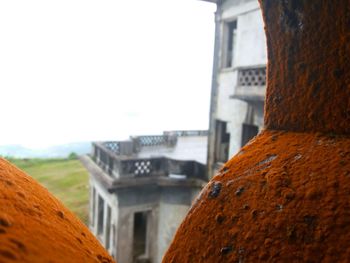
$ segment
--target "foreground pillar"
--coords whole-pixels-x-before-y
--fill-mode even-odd
[[[327,0],[260,0],[266,27],[268,50],[268,86],[266,102],[265,124],[266,129],[224,166],[221,171],[206,187],[198,198],[180,227],[167,253],[162,262],[350,262],[350,64],[350,2],[346,0],[331,1]]]

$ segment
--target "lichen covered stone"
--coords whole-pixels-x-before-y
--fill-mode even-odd
[[[114,261],[82,222],[45,189],[29,176],[5,160],[0,157],[0,262],[26,262],[30,263],[37,262],[91,262],[110,263]]]
[[[320,134],[273,131],[265,131],[226,164],[201,193],[177,233],[173,242],[162,262],[322,262],[350,262],[350,197],[350,138],[340,136],[328,136]],[[213,198],[213,190],[217,189],[216,185],[221,185],[220,193]]]

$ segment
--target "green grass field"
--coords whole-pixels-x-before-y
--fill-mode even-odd
[[[79,160],[75,159],[20,159],[6,158],[11,162],[34,178],[51,192],[55,196],[59,199],[86,224],[88,219],[88,201],[89,197],[88,180],[88,174],[86,170],[82,165]]]

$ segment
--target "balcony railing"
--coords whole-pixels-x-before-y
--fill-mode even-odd
[[[167,139],[166,136],[159,135],[155,135],[153,136],[141,136],[134,138],[139,141],[140,146],[152,146],[163,145],[167,143]]]
[[[116,151],[118,142],[113,143],[109,142],[98,143],[96,141],[93,145],[93,159],[97,165],[113,178],[148,177],[167,177],[172,174],[179,175],[183,175],[189,178],[206,179],[206,170],[204,165],[195,161],[181,161],[163,157],[151,158],[137,158],[137,157],[121,155],[121,151],[117,150]],[[122,142],[118,147],[122,150]]]
[[[140,151],[143,147],[163,146],[172,147],[176,145],[178,137],[197,136],[208,136],[208,130],[179,130],[177,131],[167,131],[162,134],[164,135],[158,135],[138,136],[132,137],[127,141],[115,141],[97,142],[93,144],[108,152],[111,152],[117,155],[131,155],[136,153]],[[103,159],[108,157],[102,156]],[[94,153],[95,157],[98,153]]]
[[[108,141],[103,143],[106,148],[116,154],[120,154],[120,142],[116,141]]]
[[[258,101],[263,102],[265,97],[266,87],[266,67],[260,67],[258,68],[246,68],[238,69],[238,79],[236,88],[232,97],[240,99],[246,101]]]

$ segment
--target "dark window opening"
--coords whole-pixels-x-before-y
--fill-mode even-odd
[[[98,215],[97,230],[97,234],[99,235],[103,234],[104,215],[104,201],[102,197],[100,196],[98,196]]]
[[[225,65],[223,65],[227,68],[233,67],[234,59],[234,49],[235,51],[236,42],[237,36],[236,38],[237,32],[237,21],[232,21],[234,22],[227,23],[227,41],[226,54]]]
[[[147,240],[147,222],[148,212],[138,212],[134,214],[134,219],[133,240],[133,262],[139,262],[141,258],[145,258],[146,254]]]
[[[258,134],[258,126],[251,124],[243,123],[242,126],[242,139],[241,146],[243,146],[247,143],[254,137]]]
[[[225,162],[228,160],[229,150],[230,134],[226,132],[227,124],[226,122],[216,120],[216,125],[215,152],[215,162]]]

